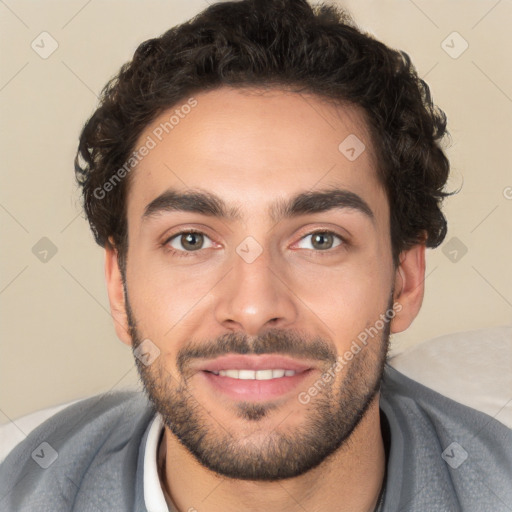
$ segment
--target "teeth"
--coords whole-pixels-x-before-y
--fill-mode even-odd
[[[241,380],[268,380],[278,378],[294,376],[296,372],[292,370],[277,369],[253,370],[242,369],[242,370],[231,369],[227,370],[213,371],[212,373],[220,376],[233,378]]]
[[[259,370],[254,372],[255,374],[255,378],[258,380],[269,380],[273,378],[274,376],[274,371],[277,371],[275,370],[268,369],[266,370]]]
[[[255,379],[255,376],[256,372],[251,370],[228,370],[228,377],[229,376],[233,378],[237,378],[241,380],[248,380]],[[229,372],[232,372],[230,376]],[[238,373],[238,375],[235,374]]]

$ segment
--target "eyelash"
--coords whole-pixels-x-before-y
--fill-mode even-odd
[[[207,234],[198,230],[190,230],[184,230],[176,233],[172,235],[165,240],[162,245],[166,251],[174,256],[181,257],[188,257],[193,256],[195,252],[200,252],[198,251],[187,251],[177,250],[169,246],[169,242],[174,239],[184,234],[198,234],[203,235],[208,237]]]
[[[165,240],[162,245],[166,251],[174,256],[181,257],[188,257],[193,256],[195,252],[199,252],[201,249],[197,251],[189,251],[177,250],[169,246],[170,241],[184,234],[199,234],[208,237],[206,233],[196,230],[183,230],[172,235]],[[338,238],[341,242],[339,245],[333,248],[321,251],[322,250],[317,250],[307,249],[312,251],[317,255],[321,257],[327,255],[332,254],[332,251],[337,248],[346,249],[349,244],[346,238],[331,230],[319,229],[305,234],[299,239],[302,240],[307,237],[313,235],[320,233],[323,234],[331,234]]]

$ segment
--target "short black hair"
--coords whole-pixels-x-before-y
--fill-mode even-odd
[[[378,166],[377,173],[389,199],[393,262],[397,266],[400,253],[418,243],[431,247],[439,246],[446,234],[447,224],[441,209],[442,200],[449,194],[443,191],[449,172],[449,163],[439,143],[446,133],[446,114],[433,104],[428,85],[420,78],[407,53],[388,47],[357,27],[348,12],[336,6],[323,4],[311,6],[304,0],[245,0],[213,4],[192,19],[140,44],[133,57],[103,89],[99,107],[85,125],[81,134],[75,164],[76,177],[82,189],[84,208],[97,244],[116,247],[123,269],[128,245],[126,201],[129,176],[108,189],[108,193],[98,194],[126,163],[140,134],[158,115],[194,94],[224,86],[278,88],[313,94],[336,102],[361,107],[368,125]]]

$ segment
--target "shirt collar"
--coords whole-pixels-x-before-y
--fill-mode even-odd
[[[172,511],[172,505],[167,503],[160,481],[158,472],[157,457],[160,439],[164,429],[163,421],[160,414],[156,413],[149,430],[145,448],[144,459],[143,484],[144,488],[144,501],[148,512],[168,512]]]

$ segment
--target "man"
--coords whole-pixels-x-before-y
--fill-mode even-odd
[[[424,290],[425,248],[440,245],[447,229],[440,207],[450,166],[439,144],[447,122],[405,54],[393,50],[357,30],[347,15],[331,6],[313,9],[303,0],[246,0],[212,5],[193,20],[139,46],[133,58],[105,88],[99,108],[83,128],[76,163],[77,178],[83,189],[84,206],[96,240],[106,251],[106,281],[118,338],[132,347],[147,397],[137,393],[109,393],[79,402],[46,421],[10,454],[0,469],[2,510],[196,511],[503,511],[512,509],[512,432],[490,417],[449,400],[398,373],[386,364],[389,335],[406,330],[420,310]],[[44,441],[59,457],[44,471],[30,457]]]

